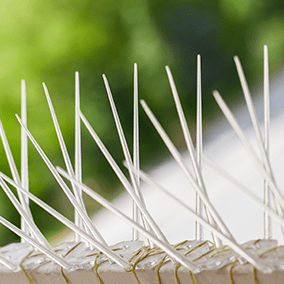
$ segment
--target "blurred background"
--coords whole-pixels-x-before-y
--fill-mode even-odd
[[[81,97],[81,109],[116,160],[121,164],[123,156],[101,76],[103,72],[107,75],[130,148],[132,144],[133,64],[137,61],[139,70],[139,96],[145,100],[153,110],[175,144],[181,149],[185,148],[164,66],[169,65],[173,73],[193,137],[195,132],[196,78],[196,57],[199,52],[202,58],[203,115],[206,140],[206,123],[212,120],[218,108],[212,97],[212,89],[218,89],[232,105],[238,101],[233,95],[241,90],[232,57],[238,54],[243,64],[248,81],[255,84],[262,79],[262,49],[264,44],[269,45],[270,71],[273,76],[282,68],[284,48],[283,32],[284,28],[284,2],[279,0],[202,0],[139,0],[133,1],[121,0],[39,1],[1,0],[0,6],[0,114],[19,172],[20,168],[20,127],[13,114],[20,113],[20,79],[26,79],[28,102],[28,127],[53,163],[65,167],[41,83],[47,84],[72,161],[74,161],[74,83],[75,71],[80,71]],[[86,130],[82,125],[83,153],[83,180],[108,199],[112,199],[120,194],[121,188],[116,177]],[[30,190],[69,218],[73,218],[73,209],[36,151],[30,143],[29,148],[29,166]],[[161,163],[167,156],[167,152],[145,114],[141,111],[140,119],[141,161],[143,168],[149,169]],[[62,227],[59,223],[32,203],[31,207],[37,224],[47,237],[52,237]],[[19,216],[4,193],[0,190],[0,214],[15,224],[19,224]],[[18,240],[16,236],[1,226],[0,233],[1,245]],[[0,170],[11,175],[2,145],[0,151]],[[86,198],[87,211],[91,214],[100,207]]]

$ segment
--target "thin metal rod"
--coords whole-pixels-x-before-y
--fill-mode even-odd
[[[152,217],[144,206],[139,198],[135,193],[134,190],[124,175],[121,170],[100,139],[90,124],[81,111],[80,112],[80,116],[87,129],[96,143],[107,160],[119,179],[124,187],[127,191],[136,204],[139,209],[145,217],[147,221],[150,225],[154,232],[157,237],[163,241],[163,242],[168,243],[168,242],[166,238]]]
[[[269,141],[270,119],[270,104],[269,83],[269,68],[268,49],[267,45],[264,45],[264,51],[263,49],[264,55],[264,145],[265,151],[268,157],[269,157]],[[265,209],[264,214],[264,238],[266,239],[270,239],[271,237],[271,220],[266,210]],[[270,192],[268,184],[265,178],[264,180],[264,204],[265,206],[270,208],[271,207],[270,196]]]
[[[37,197],[31,193],[30,192],[26,192],[22,187],[18,185],[12,180],[4,174],[0,172],[0,176],[13,186],[16,188],[45,210],[55,218],[57,219],[66,226],[73,231],[77,233],[88,242],[90,243],[96,248],[100,251],[104,253],[107,257],[115,262],[119,265],[124,268],[128,268],[128,262],[125,261],[120,257],[113,252],[108,246],[101,243],[96,240],[90,235],[88,234],[64,216]]]
[[[234,56],[234,59],[238,73],[241,84],[246,102],[249,112],[253,126],[257,141],[258,146],[260,151],[263,162],[267,168],[268,171],[270,167],[268,159],[263,146],[263,138],[260,131],[260,128],[258,120],[256,114],[252,99],[244,73],[239,58],[236,56]],[[273,178],[272,175],[271,178]]]
[[[1,254],[0,255],[0,263],[4,266],[13,271],[15,271],[17,269],[17,265],[16,265],[9,261]]]
[[[132,161],[129,149],[126,140],[122,127],[112,95],[109,84],[105,75],[103,75],[103,79],[105,84],[109,100],[114,118],[116,126],[119,136],[120,142],[122,146],[123,152],[127,163],[131,165]],[[136,195],[137,195],[145,209],[146,209],[146,207],[144,199],[137,183],[137,181],[136,177],[133,173],[133,172],[129,170],[129,174],[131,179],[132,185],[134,189]],[[147,228],[146,222],[147,222],[142,215],[142,219],[144,228]],[[138,216],[135,216],[134,222],[138,222]]]
[[[63,156],[65,164],[69,174],[75,177],[75,175],[69,155],[62,134],[57,118],[47,87],[43,82],[43,86],[46,97],[50,111],[54,125],[58,139]],[[81,190],[72,183],[71,183],[76,200],[77,200],[85,214],[87,214],[87,212],[84,203],[82,199],[82,194]],[[75,234],[75,240],[78,241],[78,238],[76,238],[77,234]],[[74,209],[77,214],[79,214],[75,209]],[[76,222],[76,217],[75,219],[75,224]]]
[[[29,189],[28,165],[28,148],[27,137],[24,131],[21,128],[21,182],[24,188],[28,191]],[[27,109],[26,88],[26,84],[25,80],[21,80],[21,117],[23,121],[23,122],[27,127]],[[29,229],[26,224],[22,217],[21,218],[21,228],[25,233],[29,234]],[[29,207],[29,199],[25,196],[24,198],[26,206]]]
[[[139,112],[138,107],[139,103],[138,98],[138,70],[136,62],[134,65],[134,93],[133,114],[133,164],[135,168],[139,170],[140,166],[140,163],[139,158],[140,160],[139,151]],[[133,220],[137,222],[139,221],[138,216],[138,209],[134,201],[132,201],[133,215]],[[134,228],[132,228],[132,240],[136,240],[139,239],[139,232]],[[138,188],[140,187],[140,179],[139,175],[140,174],[136,175],[136,180]]]
[[[79,114],[80,106],[80,89],[79,76],[79,72],[76,71],[75,74],[75,175],[76,179],[80,182],[82,182],[82,164],[81,143],[81,122]],[[82,219],[76,210],[75,209],[74,215],[75,213],[74,219],[75,217],[75,224],[80,228],[84,230],[83,220]],[[84,208],[84,203],[82,197],[82,192],[80,188],[76,187],[76,190],[78,195],[78,199]],[[78,241],[82,241],[81,237],[76,233],[75,234],[75,241],[80,242]]]
[[[107,245],[104,239],[94,225],[89,217],[78,202],[66,184],[56,170],[44,152],[34,138],[27,128],[23,125],[21,120],[17,114],[16,116],[17,118],[22,127],[24,128],[30,140],[42,158],[49,169],[68,198],[74,207],[78,212],[93,236],[102,243],[106,245]]]
[[[191,184],[193,188],[199,195],[204,204],[214,219],[221,231],[228,237],[234,240],[234,238],[224,223],[214,207],[202,189],[197,183],[190,172],[183,158],[178,151],[156,118],[150,109],[145,102],[146,101],[140,100],[141,104],[147,115],[156,129],[159,134],[167,147],[178,164],[187,178]]]
[[[197,58],[197,108],[196,129],[196,153],[197,163],[201,173],[202,169],[202,152],[203,148],[202,129],[202,102],[201,81],[201,57],[198,53]],[[202,205],[201,200],[197,192],[196,194],[196,213],[198,216],[202,216]],[[203,238],[203,229],[201,225],[200,225],[197,221],[195,225],[196,227],[195,236],[197,240],[199,240]]]

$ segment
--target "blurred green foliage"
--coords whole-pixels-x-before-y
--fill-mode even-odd
[[[28,106],[28,127],[55,165],[64,166],[57,139],[41,84],[44,80],[49,89],[72,161],[74,156],[74,74],[77,69],[80,73],[81,95],[81,109],[120,165],[123,157],[101,76],[104,72],[109,80],[130,148],[132,143],[133,63],[137,61],[139,70],[139,95],[149,104],[174,141],[182,149],[185,143],[180,137],[181,131],[177,124],[177,117],[164,69],[169,64],[173,72],[190,127],[194,135],[196,79],[196,56],[199,52],[202,57],[202,81],[204,101],[204,123],[213,116],[217,108],[211,96],[211,91],[216,88],[227,98],[240,89],[232,58],[235,53],[239,55],[250,83],[260,80],[262,73],[262,45],[269,44],[271,72],[280,69],[284,51],[283,31],[284,27],[284,2],[277,0],[203,0],[135,0],[57,1],[53,0],[39,1],[1,0],[0,5],[0,114],[17,166],[20,171],[20,128],[13,113],[20,113],[20,80],[25,77],[27,84]],[[83,180],[109,199],[118,194],[118,180],[83,126]],[[71,218],[73,213],[68,201],[32,145],[29,145],[30,181],[30,190],[64,214]],[[158,136],[145,115],[141,110],[140,120],[141,132],[141,165],[157,164],[166,152]],[[61,225],[31,203],[37,225],[47,236],[51,236]],[[19,216],[1,190],[0,214],[19,225]],[[18,239],[2,226],[0,232],[1,245]],[[0,170],[11,175],[2,146],[0,152]],[[87,199],[88,211],[93,211],[99,207]]]

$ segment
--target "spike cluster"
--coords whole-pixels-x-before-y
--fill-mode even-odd
[[[70,261],[51,246],[35,224],[29,206],[30,199],[73,231],[75,236],[74,241],[79,244],[83,243],[88,250],[104,255],[105,259],[115,263],[120,267],[128,271],[136,267],[130,260],[117,253],[109,246],[88,215],[82,197],[82,191],[127,223],[132,227],[132,244],[139,245],[132,253],[139,255],[142,245],[139,239],[141,235],[145,236],[148,240],[150,250],[160,250],[157,255],[165,254],[164,262],[170,260],[194,272],[199,272],[207,268],[206,264],[199,265],[197,260],[210,253],[209,249],[223,252],[223,242],[227,244],[233,254],[222,259],[222,265],[229,264],[234,262],[249,263],[259,271],[270,273],[276,269],[275,264],[266,262],[260,258],[260,251],[246,248],[252,244],[245,246],[238,243],[209,199],[202,172],[202,164],[206,163],[220,175],[231,182],[241,192],[264,212],[264,239],[268,241],[263,245],[268,250],[271,237],[271,218],[284,229],[284,221],[283,216],[284,200],[274,178],[269,159],[269,86],[268,63],[268,48],[264,45],[264,98],[265,126],[264,135],[261,133],[251,96],[239,58],[234,59],[255,134],[260,157],[252,147],[240,126],[218,91],[213,91],[214,98],[239,138],[264,180],[264,201],[259,199],[237,180],[203,155],[202,128],[201,64],[201,56],[197,56],[197,129],[196,149],[194,146],[170,68],[166,65],[166,70],[183,133],[193,168],[193,174],[187,165],[184,158],[175,146],[145,101],[140,100],[142,107],[173,157],[187,178],[196,194],[196,210],[191,209],[186,202],[171,194],[146,173],[140,170],[139,159],[138,80],[138,73],[137,64],[134,65],[134,105],[133,156],[131,156],[107,78],[103,74],[103,79],[109,100],[125,160],[123,165],[128,169],[130,181],[124,174],[84,115],[80,107],[79,72],[75,73],[75,164],[73,168],[47,87],[43,82],[44,90],[62,153],[66,168],[65,170],[52,164],[27,127],[26,89],[25,80],[21,84],[22,105],[21,118],[16,115],[21,127],[21,176],[18,172],[1,121],[0,122],[0,134],[12,174],[12,179],[0,171],[0,185],[7,195],[21,216],[21,229],[12,224],[4,218],[0,216],[0,223],[21,237],[22,241],[41,253],[60,267],[70,271],[74,270],[80,264]],[[164,234],[147,209],[140,187],[141,179],[153,189],[160,191],[186,210],[196,223],[195,228],[195,244],[187,247],[193,249],[200,247],[204,248],[203,229],[209,230],[212,234],[212,246],[208,246],[196,259],[192,259],[189,252],[185,253],[180,247],[171,245]],[[133,213],[132,217],[127,216],[112,204],[82,182],[81,141],[81,121],[86,128],[112,168],[133,202]],[[29,139],[74,207],[76,219],[72,222],[38,198],[29,192],[27,139]],[[17,271],[22,263],[12,263],[0,250],[0,263],[12,271]],[[18,199],[13,193],[7,184],[17,189]],[[71,182],[72,192],[65,182],[63,177]],[[275,204],[276,212],[271,207],[270,201],[271,197]],[[218,268],[217,259],[214,266],[211,262],[212,267]],[[207,261],[211,261],[208,256]]]

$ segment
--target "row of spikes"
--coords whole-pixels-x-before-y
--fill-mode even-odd
[[[243,249],[236,241],[209,200],[201,172],[202,160],[212,166],[218,173],[235,184],[237,188],[265,212],[265,239],[270,237],[270,217],[284,227],[283,213],[284,201],[273,177],[268,156],[269,104],[268,69],[268,56],[267,45],[264,49],[265,136],[263,140],[259,127],[248,86],[238,57],[234,58],[258,142],[258,146],[261,153],[261,161],[248,141],[233,115],[218,92],[214,90],[213,94],[217,102],[258,168],[264,179],[265,202],[261,201],[239,182],[202,155],[201,68],[201,56],[197,56],[197,146],[195,150],[171,72],[167,65],[166,69],[180,121],[194,170],[195,176],[189,170],[184,159],[171,141],[146,103],[142,100],[141,105],[173,156],[190,182],[197,195],[197,200],[195,212],[176,197],[172,195],[139,168],[138,97],[138,79],[137,64],[134,65],[134,147],[133,162],[131,157],[107,79],[104,74],[103,77],[125,158],[124,165],[128,168],[131,179],[131,184],[127,179],[102,142],[80,109],[79,75],[76,71],[75,80],[75,119],[75,172],[72,166],[46,85],[42,83],[66,165],[67,171],[53,165],[27,128],[26,113],[26,91],[25,82],[22,80],[22,118],[16,115],[22,130],[22,179],[21,181],[1,122],[0,123],[0,133],[11,170],[13,179],[0,172],[0,184],[20,214],[22,221],[21,230],[2,217],[0,217],[0,222],[65,269],[70,268],[70,264],[56,254],[35,224],[29,208],[29,199],[32,200],[72,230],[77,241],[82,240],[104,253],[108,258],[122,267],[126,268],[129,264],[111,250],[87,214],[82,198],[82,191],[132,226],[133,230],[133,241],[139,237],[138,233],[146,236],[150,244],[158,246],[162,249],[172,258],[189,269],[195,265],[173,248],[147,210],[140,188],[140,178],[147,183],[154,189],[159,190],[186,209],[188,213],[196,222],[196,239],[202,239],[202,227],[211,231],[216,246],[220,246],[224,242],[228,243],[234,251],[260,270],[266,270],[267,268],[262,261]],[[130,195],[133,201],[133,215],[131,219],[122,213],[117,208],[94,191],[82,183],[81,158],[81,121],[82,121],[120,180],[124,187]],[[28,170],[27,137],[29,138],[63,190],[75,209],[75,224],[28,191]],[[270,207],[268,196],[272,191],[277,212],[274,212]],[[13,270],[13,264],[0,255],[0,262]],[[20,202],[14,195],[5,182],[7,182],[17,189]],[[60,175],[68,179],[71,183],[74,194],[70,190]],[[201,206],[205,207],[206,217],[201,216]],[[142,215],[143,225],[138,223],[138,213]]]

